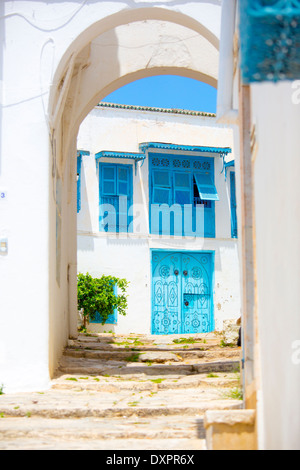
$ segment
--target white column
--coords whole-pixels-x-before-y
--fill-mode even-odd
[[[223,122],[228,124],[237,122],[237,111],[233,110],[233,91],[234,69],[234,53],[233,49],[235,29],[236,11],[236,0],[222,0],[222,7],[221,30],[220,48],[219,69],[218,89],[217,108],[217,117],[219,122]]]

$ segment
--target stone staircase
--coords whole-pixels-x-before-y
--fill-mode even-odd
[[[160,336],[99,334],[95,335],[79,335],[78,340],[69,340],[50,390],[45,392],[0,395],[0,437],[0,450],[19,449],[86,450],[194,450],[205,450],[205,430],[203,425],[204,413],[209,410],[229,410],[241,408],[242,402],[239,398],[239,373],[240,349],[235,347],[220,347],[220,337],[213,334],[202,335]]]

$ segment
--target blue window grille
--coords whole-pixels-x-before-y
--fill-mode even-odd
[[[231,170],[230,175],[230,192],[231,212],[231,234],[232,238],[237,238],[238,236],[237,221],[237,214],[236,193],[236,187],[235,172]]]
[[[106,320],[105,324],[117,324],[118,314],[118,312],[117,307],[112,314],[108,316],[107,320]],[[102,323],[103,319],[100,313],[98,311],[95,316],[94,320],[90,320],[90,323]],[[115,284],[114,289],[114,294],[117,295],[117,287]]]
[[[207,157],[195,157],[153,153],[149,155],[149,176],[150,230],[151,234],[166,235],[197,236],[215,238],[215,201],[220,200],[214,183],[214,159]]]
[[[132,216],[129,215],[129,210],[132,205],[133,193],[133,185],[132,166],[128,165],[99,163],[99,178],[100,186],[99,190],[100,196],[100,214],[99,218],[100,226],[100,231],[122,233],[132,231]]]
[[[282,80],[295,80],[300,78],[300,0],[240,0],[240,28],[241,70],[243,83],[248,84],[254,82],[270,81],[275,82]]]

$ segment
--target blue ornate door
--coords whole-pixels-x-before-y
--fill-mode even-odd
[[[212,255],[209,253],[180,253],[159,251],[161,252],[153,252],[152,277],[152,299],[153,303],[152,308],[152,334],[168,334],[201,333],[213,331],[214,327],[213,323],[212,304]]]

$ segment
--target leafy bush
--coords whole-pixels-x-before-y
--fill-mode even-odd
[[[126,289],[128,286],[128,281],[111,276],[106,276],[104,275],[100,278],[93,278],[89,273],[85,274],[80,273],[77,277],[78,305],[78,309],[83,311],[85,321],[85,325],[90,320],[94,320],[97,312],[101,315],[102,320],[102,324],[104,324],[108,318],[114,311],[117,307],[119,314],[126,315],[127,303]],[[120,294],[116,295],[113,287],[117,286],[121,292]]]

